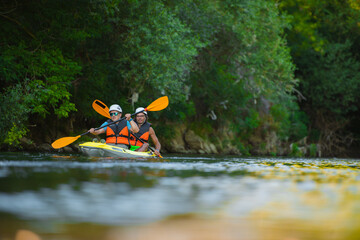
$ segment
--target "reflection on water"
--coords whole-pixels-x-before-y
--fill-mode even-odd
[[[94,159],[76,155],[67,156],[48,154],[0,153],[0,239],[14,239],[15,233],[20,229],[25,229],[35,232],[43,239],[206,239],[358,239],[360,231],[360,161],[355,159],[296,159],[274,158],[247,158],[220,156],[172,156],[159,160],[131,160],[111,158]]]

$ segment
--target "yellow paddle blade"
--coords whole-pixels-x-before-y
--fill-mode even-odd
[[[99,100],[95,100],[92,104],[92,106],[96,112],[97,112],[105,117],[110,118],[109,109],[106,105],[107,104],[105,104]]]
[[[66,146],[72,143],[77,140],[77,139],[81,137],[81,135],[79,135],[75,137],[64,137],[57,140],[52,143],[51,145],[54,149],[58,149]]]
[[[159,111],[164,109],[168,106],[169,102],[168,97],[166,96],[162,96],[164,97],[161,97],[156,100],[149,105],[145,110],[148,111]]]

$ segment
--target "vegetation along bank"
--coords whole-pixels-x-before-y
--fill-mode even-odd
[[[152,101],[164,95],[169,97],[170,103],[166,110],[149,114],[149,120],[153,125],[165,151],[169,152],[259,155],[360,156],[354,149],[358,149],[360,133],[357,126],[359,121],[360,55],[360,23],[360,6],[358,1],[250,0],[209,1],[203,0],[150,0],[128,1],[124,0],[80,1],[63,0],[33,1],[18,0],[14,1],[3,1],[0,5],[0,27],[2,33],[0,39],[0,144],[3,151],[26,150],[51,151],[50,143],[61,137],[75,136],[101,124],[105,119],[91,108],[91,103],[97,98],[108,105],[119,103],[124,111],[132,113],[137,107],[146,106]],[[76,142],[62,151],[76,151]],[[92,136],[84,136],[79,141],[91,140]]]

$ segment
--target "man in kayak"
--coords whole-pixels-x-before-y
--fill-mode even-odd
[[[88,131],[94,135],[106,133],[106,144],[113,144],[123,148],[129,149],[130,145],[130,131],[136,134],[139,130],[139,126],[135,123],[131,117],[130,113],[125,114],[126,121],[120,121],[114,124],[108,126],[101,129],[96,130],[92,128]],[[111,119],[108,120],[101,125],[102,127],[116,121],[120,119],[122,115],[122,108],[117,104],[113,104],[115,105],[111,105],[109,111]]]
[[[139,131],[133,134],[137,137],[131,136],[130,137],[130,142],[131,146],[133,146],[140,147],[135,151],[143,152],[147,151],[149,146],[148,140],[150,136],[155,146],[155,150],[154,152],[158,157],[160,154],[161,145],[156,135],[154,130],[151,126],[151,123],[147,122],[148,118],[147,111],[142,107],[140,107],[136,109],[135,121],[139,127]],[[138,139],[142,139],[142,142],[139,140]]]

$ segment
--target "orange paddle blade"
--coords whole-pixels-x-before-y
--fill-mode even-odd
[[[97,112],[103,116],[109,118],[110,118],[109,109],[106,105],[107,104],[105,104],[99,100],[95,100],[92,104],[92,106],[96,112]]]
[[[72,143],[77,140],[77,139],[81,137],[81,135],[79,135],[75,137],[64,137],[57,140],[52,143],[51,146],[55,149],[61,148],[66,146]]]
[[[168,97],[166,96],[162,96],[164,97],[161,97],[156,100],[149,105],[145,110],[148,111],[159,111],[164,109],[168,106],[169,102]]]

